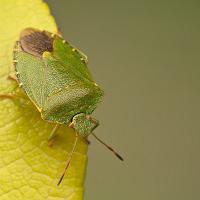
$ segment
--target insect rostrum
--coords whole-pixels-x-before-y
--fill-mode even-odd
[[[19,39],[16,43],[14,49],[14,63],[17,81],[29,98],[37,108],[40,113],[43,120],[50,122],[55,123],[55,127],[51,135],[50,139],[54,138],[57,129],[61,124],[66,125],[74,129],[76,133],[76,138],[73,149],[70,155],[64,172],[59,182],[60,183],[70,162],[71,157],[77,143],[78,137],[86,137],[92,133],[93,135],[93,130],[99,125],[98,121],[90,116],[95,109],[102,98],[103,92],[93,79],[86,65],[87,61],[86,56],[69,44],[58,35],[52,33],[31,28],[28,28],[22,31]],[[101,142],[105,145],[121,159],[122,159],[113,149],[97,138]]]

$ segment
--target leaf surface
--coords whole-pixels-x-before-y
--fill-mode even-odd
[[[85,172],[85,168],[87,160],[86,154],[87,150],[87,146],[83,141],[79,141],[77,148],[66,176],[59,187],[57,185],[58,180],[63,171],[68,154],[72,147],[75,137],[74,132],[70,129],[64,126],[59,129],[59,135],[55,144],[52,148],[48,147],[47,139],[54,125],[46,122],[41,119],[40,114],[35,107],[19,88],[15,82],[7,79],[12,63],[12,54],[14,42],[18,39],[21,30],[28,27],[34,27],[43,30],[47,30],[56,33],[57,29],[54,19],[49,13],[47,5],[40,0],[1,0],[0,3],[0,82],[0,93],[13,93],[17,91],[17,94],[22,96],[22,98],[8,99],[0,99],[0,190],[0,200],[81,200],[83,197],[83,185]]]

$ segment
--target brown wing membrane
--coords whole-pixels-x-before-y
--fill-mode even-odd
[[[20,36],[20,40],[21,48],[26,52],[38,57],[41,57],[44,52],[47,51],[52,52],[53,50],[53,39],[49,33],[45,31],[40,31],[36,29],[30,28],[26,28],[28,29],[23,30]]]

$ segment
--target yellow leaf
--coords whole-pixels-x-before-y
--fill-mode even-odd
[[[47,144],[47,139],[54,125],[42,120],[37,110],[29,100],[26,98],[6,99],[0,99],[0,189],[0,200],[81,200],[83,195],[83,184],[85,172],[87,146],[83,141],[79,141],[77,148],[66,176],[58,188],[57,183],[63,170],[69,153],[72,147],[75,137],[74,132],[68,128],[63,126],[59,131],[59,136],[55,144],[51,149]],[[24,94],[14,81],[7,79],[12,63],[12,52],[14,43],[17,39],[21,30],[27,27],[33,27],[50,31],[56,33],[57,29],[53,18],[49,13],[47,5],[40,0],[1,0],[0,3],[0,77],[0,93],[11,93],[17,90],[20,95]]]

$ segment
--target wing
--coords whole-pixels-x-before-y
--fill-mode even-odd
[[[73,71],[76,71],[80,73],[80,75],[93,82],[92,76],[91,75],[87,67],[86,62],[84,57],[85,57],[80,51],[71,46],[71,45],[61,38],[57,36],[56,35],[53,44],[53,50],[52,55],[64,65],[69,66],[71,67]]]
[[[63,66],[67,66],[71,68],[72,71],[76,71],[81,76],[93,82],[92,76],[91,75],[87,67],[86,62],[86,56],[78,50],[73,47],[59,36],[46,31],[41,31],[37,29],[31,28],[27,28],[21,32],[20,39],[20,44],[23,51],[28,53],[36,57],[42,58],[44,52],[51,52],[52,56],[57,60],[61,62]]]
[[[43,104],[45,99],[45,93],[44,93],[46,85],[46,80],[45,75],[46,77],[45,68],[45,63],[40,59],[36,58],[36,57],[25,52],[21,50],[21,48],[18,43],[18,45],[16,45],[17,48],[14,54],[15,64],[15,68],[17,77],[19,84],[23,89],[28,96],[38,109],[39,110],[41,110]]]

